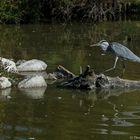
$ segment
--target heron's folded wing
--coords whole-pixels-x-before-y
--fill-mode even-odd
[[[116,42],[114,42],[111,44],[111,48],[113,52],[114,53],[116,53],[114,54],[124,59],[129,59],[127,60],[135,61],[140,63],[140,58],[137,56],[131,51],[126,47]]]

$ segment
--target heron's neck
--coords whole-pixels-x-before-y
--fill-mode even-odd
[[[112,48],[111,47],[112,45],[111,42],[107,48],[106,52],[112,53]]]

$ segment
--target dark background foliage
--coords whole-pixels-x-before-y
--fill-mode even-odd
[[[45,22],[52,19],[58,19],[64,21],[69,21],[73,19],[76,20],[80,20],[89,19],[95,21],[97,20],[101,17],[109,13],[113,15],[117,10],[117,7],[110,8],[109,6],[106,10],[105,8],[100,6],[100,3],[104,2],[104,3],[108,1],[98,0],[49,0],[1,0],[0,3],[0,23],[30,23],[41,22]],[[129,7],[132,8],[128,11],[133,13],[136,12],[140,12],[139,8],[140,9],[139,3],[134,3]],[[107,0],[110,2],[117,3],[117,0]]]

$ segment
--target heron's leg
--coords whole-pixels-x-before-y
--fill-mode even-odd
[[[118,62],[118,57],[115,58],[114,66],[111,68],[104,71],[107,72],[115,69],[116,68],[117,60]]]

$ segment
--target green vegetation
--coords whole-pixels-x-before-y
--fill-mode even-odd
[[[6,22],[17,22],[21,19],[19,19],[21,15],[19,11],[18,4],[17,2],[8,1],[2,0],[0,2],[0,21],[1,23]]]
[[[101,8],[99,3],[104,2],[106,1],[101,0],[54,0],[1,0],[0,3],[0,23],[11,23],[33,23],[42,21],[45,22],[53,18],[54,19],[58,19],[64,21],[69,21],[72,19],[80,20],[89,19],[95,21],[99,20],[102,17],[109,13],[109,14],[113,15],[113,11],[115,14],[115,9],[113,8],[108,7],[108,9],[102,7]],[[131,7],[133,12],[137,12],[140,10],[134,10],[136,9],[140,9],[139,2],[138,0],[135,2],[139,5],[132,5]]]
[[[32,22],[39,19],[40,14],[39,10],[40,10],[39,0],[31,0],[33,1],[27,0],[1,0],[0,3],[0,23],[21,23]]]

